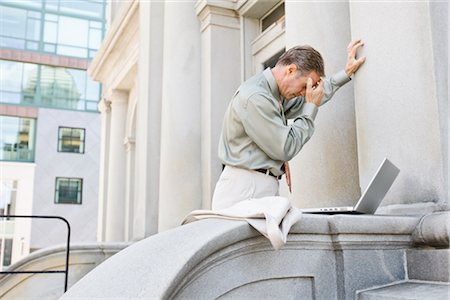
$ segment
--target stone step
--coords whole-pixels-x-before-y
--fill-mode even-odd
[[[412,300],[446,300],[450,299],[450,284],[448,283],[417,281],[407,281],[391,285],[358,292],[356,299],[361,300]]]
[[[412,280],[438,282],[450,282],[450,249],[410,249],[406,251],[407,257],[407,262],[408,278]]]

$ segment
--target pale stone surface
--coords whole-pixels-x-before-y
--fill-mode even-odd
[[[190,299],[215,298],[223,296],[242,295],[250,291],[270,289],[287,297],[303,296],[310,295],[308,281],[314,280],[313,293],[317,299],[353,299],[356,290],[405,279],[405,250],[411,247],[410,235],[419,221],[419,217],[351,216],[339,215],[335,216],[313,215],[305,215],[292,229],[287,244],[279,251],[274,251],[266,238],[262,237],[245,222],[210,219],[195,222],[151,237],[135,244],[121,252],[97,268],[85,277],[61,298],[64,299],[109,297],[130,298],[169,298]],[[355,272],[366,266],[371,270],[360,277],[345,271],[355,268]],[[295,287],[289,291],[284,290],[286,286]],[[118,270],[122,276],[116,277]]]
[[[168,1],[165,6],[164,12],[165,16],[164,45],[165,52],[163,67],[163,83],[161,123],[161,155],[159,213],[159,221],[158,230],[162,231],[178,226],[185,215],[201,206],[200,192],[201,182],[201,133],[201,96],[200,83],[201,77],[200,70],[200,25],[197,19],[191,2],[172,2]]]
[[[273,278],[265,280],[261,280],[250,283],[239,288],[234,289],[218,298],[216,299],[247,299],[250,294],[252,298],[257,299],[310,299],[314,298],[314,294],[313,289],[314,283],[311,277],[290,277],[288,278]],[[280,295],[284,295],[281,298]]]
[[[354,206],[360,195],[358,173],[356,135],[356,128],[353,86],[355,82],[351,81],[338,91],[330,102],[320,107],[315,123],[315,133],[309,142],[304,146],[299,155],[292,160],[291,165],[293,185],[293,194],[285,193],[297,207],[350,206]],[[350,28],[349,4],[345,1],[324,2],[320,1],[286,1],[286,48],[298,45],[310,44],[323,55],[327,76],[344,69],[347,57],[346,48],[351,39]]]
[[[439,247],[449,247],[450,233],[450,211],[443,211],[441,212],[437,212],[430,214],[424,216],[421,220],[415,231],[413,232],[413,236],[414,242],[418,244],[422,244]]]
[[[447,193],[447,203],[449,203],[450,195],[449,182],[450,172],[448,155],[449,145],[449,132],[448,128],[450,121],[450,114],[448,102],[449,88],[449,66],[448,62],[449,50],[449,19],[450,7],[448,1],[429,1],[430,10],[432,38],[433,42],[433,59],[435,75],[435,81],[438,101],[441,145],[443,160],[443,170],[444,182]]]
[[[357,298],[359,300],[394,300],[392,299],[401,300],[428,300],[447,299],[450,294],[450,285],[448,284],[428,283],[412,281],[398,284],[391,286],[380,288],[360,293]]]
[[[407,256],[407,263],[409,278],[412,279],[445,282],[450,282],[450,249],[411,249],[406,252]]]
[[[162,70],[164,19],[164,3],[159,1],[132,1],[139,4],[139,10],[137,18],[139,22],[139,46],[138,77],[131,79],[137,81],[138,89],[136,115],[136,151],[135,214],[133,220],[133,239],[138,240],[158,232],[158,211],[160,178],[161,132],[161,115],[162,81]]]
[[[446,196],[443,172],[444,161],[441,144],[447,139],[440,131],[440,117],[433,62],[433,43],[430,24],[431,20],[429,1],[403,2],[365,2],[351,1],[350,8],[352,38],[361,38],[366,42],[359,55],[367,55],[367,60],[355,78],[355,110],[356,114],[359,170],[361,187],[365,188],[383,158],[387,157],[401,169],[400,173],[384,200],[383,205],[403,203],[432,202],[445,202]],[[448,29],[441,27],[443,31],[448,33]]]
[[[111,103],[111,118],[110,129],[113,133],[109,140],[109,158],[107,190],[108,199],[107,197],[105,224],[105,241],[112,242],[125,241],[125,212],[125,186],[123,183],[123,176],[126,170],[126,156],[124,142],[126,117],[128,102],[128,93],[115,90],[108,99]]]
[[[202,127],[201,152],[202,167],[201,171],[202,177],[202,184],[199,192],[202,196],[202,204],[201,208],[206,209],[210,208],[214,188],[222,170],[222,165],[218,158],[218,145],[224,113],[232,96],[240,84],[240,72],[239,68],[240,58],[240,50],[239,45],[240,41],[239,20],[235,11],[228,8],[231,3],[227,1],[198,1],[195,8],[201,24],[201,114]]]
[[[65,274],[11,274],[0,277],[0,298],[11,300],[21,299],[25,300],[40,299],[58,299],[64,292]],[[68,284],[69,288],[81,278],[108,258],[129,245],[129,243],[114,243],[102,244],[97,243],[93,244],[80,244],[71,246],[69,269]],[[65,245],[42,249],[35,252],[8,268],[9,271],[26,271],[31,270],[35,271],[50,270],[64,270],[65,266],[66,250]]]

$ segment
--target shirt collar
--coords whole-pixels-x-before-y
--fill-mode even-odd
[[[263,71],[263,74],[267,81],[268,81],[269,87],[273,96],[274,96],[277,101],[280,99],[280,94],[278,86],[274,77],[272,73],[271,68],[268,68]]]

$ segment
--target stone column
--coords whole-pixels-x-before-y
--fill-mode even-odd
[[[111,242],[114,241],[124,241],[125,203],[125,190],[124,177],[126,174],[126,170],[125,166],[126,160],[124,141],[125,135],[125,128],[127,109],[128,94],[118,90],[113,90],[111,94],[108,98],[111,102],[111,111],[110,132],[108,178],[106,216],[105,241]]]
[[[183,218],[191,211],[201,207],[201,112],[200,73],[200,24],[195,14],[193,1],[179,2],[166,1],[164,11],[164,38],[163,87],[161,123],[161,142],[159,216],[159,231],[179,226]]]
[[[101,114],[101,129],[100,154],[99,177],[99,196],[97,236],[97,240],[100,242],[105,241],[106,221],[106,214],[107,202],[108,192],[107,194],[108,186],[109,149],[110,137],[111,109],[111,102],[103,98],[100,102],[98,107]]]
[[[133,240],[133,221],[134,215],[135,193],[134,187],[135,185],[135,139],[132,137],[126,137],[124,141],[126,160],[126,171],[124,181],[125,179],[125,218],[124,229],[125,235],[124,240],[129,241]]]
[[[433,40],[432,33],[437,31],[432,28],[432,15],[430,11],[430,2],[425,1],[417,2],[350,2],[352,37],[361,37],[366,41],[362,54],[368,57],[365,65],[355,80],[355,95],[360,179],[362,187],[366,186],[383,158],[387,157],[400,168],[401,172],[381,205],[407,204],[411,207],[419,207],[418,211],[422,212],[421,206],[432,203],[444,203],[447,197],[445,189],[445,157],[449,153],[443,153],[442,143],[448,143],[447,133],[441,129],[444,122],[439,122],[443,118],[448,118],[448,114],[439,114],[439,95],[436,83],[448,85],[448,81],[436,78],[436,68],[449,68],[435,64],[434,55],[440,52],[433,51],[438,40]],[[447,24],[433,24],[440,27],[448,35]]]
[[[354,205],[360,194],[358,176],[355,117],[354,106],[353,83],[349,82],[337,92],[330,102],[320,107],[315,123],[315,134],[291,163],[293,187],[293,194],[288,196],[297,207],[310,207],[344,205]],[[330,76],[336,72],[344,69],[346,62],[346,49],[350,39],[350,26],[348,2],[286,1],[286,49],[296,45],[310,44],[324,56],[326,76]],[[283,194],[288,195],[287,190],[282,188]]]
[[[433,1],[429,3],[430,7],[431,30],[433,45],[433,58],[435,77],[435,82],[437,94],[439,115],[441,146],[441,150],[443,158],[444,188],[447,192],[447,209],[450,209],[450,191],[449,187],[450,167],[450,162],[448,158],[449,144],[450,138],[448,128],[450,121],[450,114],[448,102],[449,90],[449,63],[448,59],[449,53],[449,20],[450,6],[448,2],[444,1]],[[445,201],[445,197],[442,199]]]
[[[137,90],[136,125],[136,186],[133,234],[134,239],[141,239],[157,232],[158,226],[159,187],[160,165],[160,150],[162,79],[163,36],[164,28],[164,1],[139,1],[139,56]]]
[[[202,55],[201,68],[201,84],[202,140],[202,208],[206,209],[210,208],[211,200],[215,185],[222,169],[217,150],[222,124],[223,117],[227,106],[232,96],[240,83],[240,26],[239,19],[233,8],[234,3],[230,1],[210,1],[202,0],[197,2],[196,7],[197,15],[201,22],[201,51]]]

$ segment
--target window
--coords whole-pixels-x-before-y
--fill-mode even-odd
[[[11,265],[12,253],[13,239],[11,238],[3,238],[5,239],[0,239],[0,249],[3,253],[3,262],[1,262],[0,266],[6,267],[7,266]],[[4,244],[2,243],[4,240]]]
[[[58,138],[58,152],[84,153],[85,145],[85,129],[63,127],[59,127]]]
[[[55,204],[82,204],[82,187],[83,179],[79,178],[68,178],[56,177],[55,200]]]
[[[285,13],[285,6],[284,2],[283,2],[274,9],[272,10],[262,18],[260,20],[261,32],[263,32],[267,29],[273,24],[280,20],[280,19],[284,17]]]
[[[0,33],[0,47],[20,49],[89,59],[93,58],[100,45],[105,29],[105,0],[79,0],[75,1],[57,0],[46,1],[42,0],[24,1],[3,0],[1,4]]]
[[[241,42],[243,46],[243,79],[247,79],[256,74],[263,71],[266,68],[272,66],[276,63],[277,55],[283,52],[286,46],[285,33],[285,9],[284,0],[265,1],[259,0],[257,1],[248,1],[249,5],[244,8],[241,12],[241,16],[243,16],[243,34],[241,38]]]
[[[1,129],[0,142],[0,160],[7,161],[13,161],[34,162],[35,135],[36,119],[27,118],[4,116],[0,116],[0,125]]]
[[[90,79],[85,70],[49,66],[3,60],[0,60],[0,94],[0,103],[24,104],[41,107],[61,108],[65,109],[98,112],[98,101],[100,98],[100,84]]]
[[[18,184],[18,180],[2,179],[0,182],[0,215],[14,215],[15,213],[17,193]]]
[[[275,67],[276,63],[278,62],[278,60],[285,51],[285,47],[284,49],[280,51],[263,63],[265,69],[269,67],[271,68]]]

